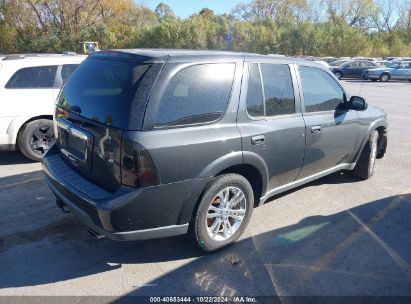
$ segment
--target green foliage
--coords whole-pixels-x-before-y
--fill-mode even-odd
[[[0,53],[52,52],[77,51],[79,42],[84,40],[99,41],[102,48],[180,48],[229,50],[262,53],[276,53],[289,55],[376,56],[411,56],[411,8],[399,5],[386,6],[385,1],[369,0],[257,0],[235,6],[230,14],[216,15],[212,9],[205,8],[185,19],[178,18],[167,4],[161,3],[152,11],[133,0],[10,0],[0,2]]]

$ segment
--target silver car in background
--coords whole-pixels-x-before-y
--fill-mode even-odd
[[[393,61],[389,66],[384,67],[369,69],[364,73],[364,79],[370,79],[371,81],[375,81],[379,80],[383,82],[387,82],[391,79],[396,80],[407,80],[411,82],[411,61]]]

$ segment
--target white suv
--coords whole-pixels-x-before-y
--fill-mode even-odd
[[[38,162],[53,143],[54,135],[52,122],[56,98],[63,84],[69,76],[87,56],[79,55],[72,55],[49,54],[45,55],[10,55],[0,59],[0,151],[20,150],[25,156]]]

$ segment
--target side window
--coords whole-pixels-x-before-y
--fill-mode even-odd
[[[327,73],[319,69],[311,67],[300,66],[299,69],[300,73],[305,105],[305,112],[310,112],[336,110],[340,105],[344,103],[344,92],[333,78]]]
[[[62,66],[60,75],[63,82],[64,83],[79,65],[80,64],[67,64]]]
[[[253,117],[265,117],[264,110],[264,105],[262,92],[261,81],[259,70],[259,68],[257,64],[254,63],[250,65],[249,73],[248,86],[246,103],[247,109],[248,114]]]
[[[293,86],[289,66],[285,64],[260,64],[263,81],[263,84],[265,100],[266,116],[275,116],[295,113],[295,104]]]
[[[57,66],[42,66],[40,67],[36,67],[24,68],[17,71],[10,79],[7,83],[5,87],[11,89],[20,89],[43,88],[53,88],[57,69]]]
[[[221,64],[203,64],[188,67],[178,72],[170,81],[161,98],[156,117],[155,126],[171,126],[186,125],[210,122],[217,120],[224,115],[230,98],[234,75],[235,63],[223,63]]]
[[[358,67],[359,65],[359,61],[354,61],[350,63],[349,67]]]

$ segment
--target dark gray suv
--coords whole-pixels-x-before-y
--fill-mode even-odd
[[[386,113],[370,106],[360,97],[348,95],[329,71],[315,63],[295,59],[248,54],[223,52],[172,50],[114,50],[97,52],[84,61],[68,80],[59,95],[54,120],[56,143],[42,159],[47,182],[57,198],[57,205],[64,210],[68,209],[84,222],[96,237],[105,236],[115,240],[137,240],[171,236],[189,233],[197,244],[206,251],[214,251],[236,240],[244,230],[255,207],[264,203],[269,197],[340,170],[352,170],[356,176],[366,179],[373,175],[375,159],[383,157],[387,143]]]

